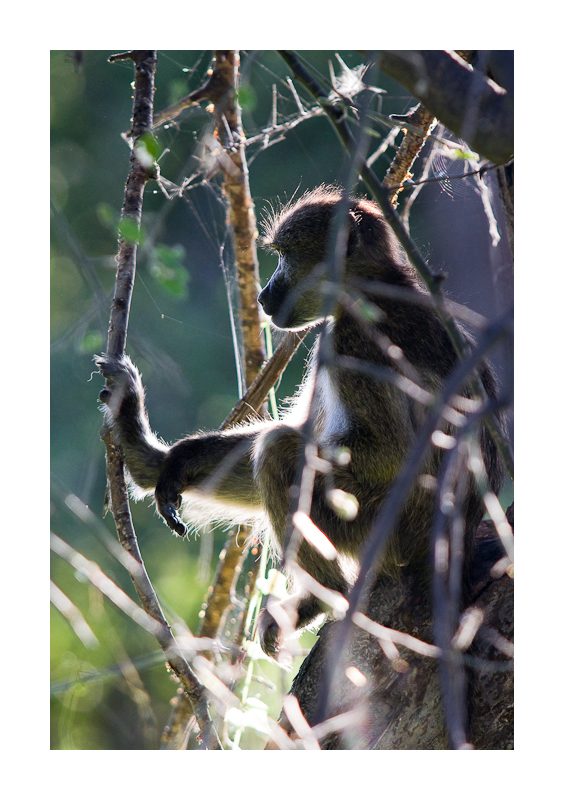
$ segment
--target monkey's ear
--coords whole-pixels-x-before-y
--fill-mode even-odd
[[[347,247],[347,258],[353,255],[357,249],[360,243],[360,239],[359,220],[355,212],[349,210],[349,235]]]

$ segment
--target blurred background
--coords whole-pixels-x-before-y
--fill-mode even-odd
[[[104,350],[115,275],[116,231],[129,164],[129,149],[122,136],[130,124],[133,69],[130,62],[107,63],[112,51],[51,51],[51,295],[52,531],[99,567],[136,601],[130,580],[104,543],[104,536],[115,536],[112,518],[102,518],[105,486],[104,449],[98,435],[102,420],[96,399],[104,381],[95,371],[92,356]],[[229,307],[233,294],[233,262],[219,175],[214,174],[206,158],[205,139],[213,133],[213,118],[203,105],[186,110],[171,124],[158,130],[162,184],[147,184],[127,349],[143,375],[152,428],[169,442],[196,430],[218,427],[239,397]],[[52,580],[82,613],[94,638],[80,638],[59,611],[52,607],[52,749],[144,749],[156,747],[177,687],[167,676],[155,641],[93,588],[66,560],[52,556]],[[305,113],[299,124],[271,134],[267,146],[261,130],[293,121],[302,113],[287,79],[288,69],[275,51],[241,51],[243,124],[250,143],[247,153],[251,189],[258,219],[305,190],[341,179],[344,150],[326,118],[308,114],[308,96],[298,90]],[[512,301],[511,259],[495,190],[489,192],[501,239],[496,245],[476,181],[469,179],[428,184],[419,194],[410,213],[410,232],[434,270],[447,273],[444,289],[450,297],[491,319]],[[133,505],[134,522],[147,569],[171,623],[178,617],[193,631],[225,537],[220,531],[185,542],[173,537],[146,501]],[[158,51],[155,109],[156,113],[203,84],[212,51]],[[324,76],[362,67],[364,55],[359,51],[317,51],[300,52]],[[405,114],[416,102],[397,84],[378,73],[373,107],[384,114]],[[276,718],[291,676],[264,662],[264,691],[260,696]],[[279,399],[294,394],[312,341],[307,340],[287,370],[277,391]],[[274,256],[259,252],[262,286],[275,268]],[[382,179],[396,150],[391,146],[372,165]],[[501,381],[511,381],[504,352],[494,354]],[[371,153],[377,150],[390,129],[375,125]],[[436,159],[435,175],[457,168]],[[263,747],[259,735],[246,746]],[[174,193],[183,184],[182,197]]]

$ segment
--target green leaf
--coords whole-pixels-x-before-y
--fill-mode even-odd
[[[136,156],[144,167],[147,169],[151,167],[161,154],[163,148],[160,148],[156,139],[151,133],[148,132],[141,135],[136,141],[134,147]]]
[[[116,232],[119,216],[118,212],[111,206],[107,203],[101,202],[96,207],[96,213],[99,221],[104,227]]]
[[[91,354],[100,351],[103,345],[103,342],[101,334],[95,331],[89,331],[84,335],[82,339],[78,344],[77,348],[79,352]]]
[[[172,247],[165,245],[159,245],[154,249],[152,262],[150,266],[151,275],[163,290],[168,294],[181,299],[185,298],[188,293],[187,285],[190,279],[190,274],[182,262],[185,256],[185,251],[182,245],[178,244]]]
[[[141,243],[142,238],[142,233],[135,220],[129,217],[124,217],[120,222],[118,226],[118,235],[128,243],[137,244]]]
[[[244,84],[239,87],[237,98],[240,105],[243,110],[251,111],[256,107],[257,99],[255,90],[248,84]]]
[[[479,160],[479,154],[471,151],[466,151],[458,148],[451,151],[451,157],[462,160],[466,159]]]

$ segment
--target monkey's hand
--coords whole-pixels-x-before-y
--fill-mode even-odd
[[[281,647],[282,641],[282,636],[280,627],[277,622],[265,607],[260,613],[258,625],[260,645],[265,654],[275,659]]]
[[[289,648],[291,640],[296,638],[297,632],[316,620],[324,611],[318,598],[310,594],[305,595],[293,594],[279,602],[267,601],[267,606],[261,611],[258,624],[260,642],[263,651],[283,665],[290,652]]]
[[[115,357],[105,355],[95,357],[95,361],[106,381],[106,385],[100,393],[100,400],[105,404],[104,413],[106,422],[113,432],[115,442],[120,445],[128,471],[134,483],[143,490],[152,491],[157,485],[168,449],[164,442],[160,441],[151,430],[144,402],[144,390],[139,372],[127,356]],[[177,494],[168,499],[164,502],[176,501]]]
[[[184,487],[181,478],[181,471],[171,458],[169,453],[169,457],[165,460],[165,464],[155,490],[155,496],[157,508],[166,523],[174,532],[183,537],[186,537],[188,531],[186,526],[182,521],[178,512],[182,502],[181,492]]]
[[[106,381],[106,385],[99,395],[100,400],[106,405],[115,420],[118,416],[125,400],[141,408],[143,401],[143,388],[140,375],[128,356],[115,358],[105,355],[95,357],[95,362]]]
[[[167,524],[174,532],[183,537],[187,536],[187,528],[178,515],[178,505],[168,502],[161,508],[159,510],[164,519]]]

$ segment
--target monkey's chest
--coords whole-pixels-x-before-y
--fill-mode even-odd
[[[313,402],[313,408],[315,423],[315,434],[320,447],[335,444],[345,437],[351,428],[350,417],[347,408],[340,397],[335,381],[328,370],[322,368],[318,373],[317,384]]]

